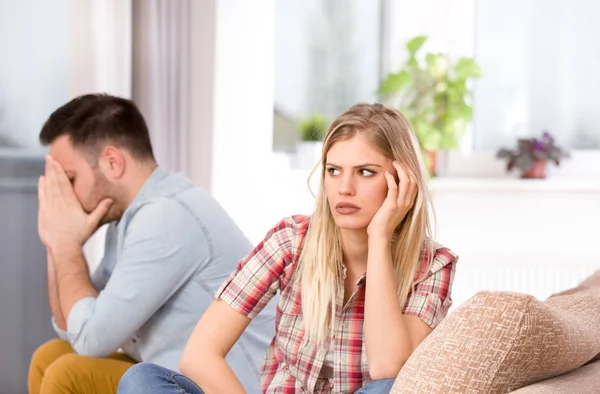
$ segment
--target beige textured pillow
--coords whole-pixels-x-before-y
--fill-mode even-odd
[[[559,394],[598,393],[600,390],[600,362],[596,362],[584,366],[566,374],[539,382],[514,391],[512,394]]]
[[[583,365],[600,353],[600,271],[582,287],[558,294],[543,302],[525,294],[505,292],[479,292],[445,319],[414,352],[401,371],[390,393],[506,393],[532,383],[568,372]]]

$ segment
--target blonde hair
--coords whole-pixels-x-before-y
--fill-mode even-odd
[[[311,340],[322,343],[332,334],[336,324],[335,320],[336,296],[343,268],[341,241],[340,232],[333,219],[324,188],[325,164],[328,151],[338,141],[351,138],[360,133],[378,150],[388,158],[400,162],[417,182],[418,192],[413,206],[396,230],[392,244],[392,258],[397,277],[398,288],[397,293],[402,306],[405,302],[408,294],[412,288],[414,277],[419,266],[421,253],[424,247],[428,252],[429,265],[433,257],[434,244],[430,220],[433,210],[427,186],[428,175],[422,160],[418,143],[408,120],[397,110],[378,104],[357,104],[340,115],[331,125],[325,137],[321,158],[321,179],[318,190],[316,208],[311,220],[303,245],[296,274],[301,290],[304,329]],[[315,173],[319,163],[310,175]]]

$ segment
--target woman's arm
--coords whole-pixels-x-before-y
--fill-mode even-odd
[[[245,259],[240,262],[237,269],[221,286],[214,295],[216,299],[205,312],[194,330],[187,344],[180,362],[180,370],[199,385],[207,393],[243,393],[244,389],[224,358],[247,327],[252,319],[260,313],[280,288],[281,280],[293,256],[292,245],[300,219],[286,218],[276,225]]]
[[[217,300],[210,305],[196,326],[186,346],[179,365],[180,371],[199,385],[206,394],[221,393],[245,393],[243,386],[225,360],[226,355],[245,330],[251,320],[237,312],[225,302]]]
[[[397,294],[396,275],[392,263],[390,240],[377,238],[369,239],[364,321],[365,343],[371,380],[395,378],[406,361],[421,341],[431,332],[431,328],[417,317],[404,315]]]
[[[385,172],[388,188],[388,195],[382,206],[374,216],[367,229],[368,235],[368,252],[364,323],[365,343],[371,379],[395,378],[398,373],[415,348],[431,331],[430,327],[413,316],[408,317],[402,314],[403,307],[398,299],[397,292],[396,274],[392,264],[391,241],[395,230],[413,206],[418,190],[414,177],[409,176],[403,166],[394,161],[392,166],[397,170],[398,184],[390,172]]]

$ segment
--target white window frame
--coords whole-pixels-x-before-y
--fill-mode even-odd
[[[382,6],[385,10],[382,25],[384,41],[382,45],[382,75],[384,76],[390,71],[395,71],[401,62],[399,53],[404,50],[403,43],[408,39],[420,34],[429,34],[433,50],[448,50],[459,55],[476,56],[475,37],[476,0],[457,0],[449,3],[444,0],[425,0],[418,2],[407,0],[385,0]],[[518,178],[516,170],[510,173],[505,171],[505,162],[496,158],[496,152],[475,149],[476,132],[471,125],[459,143],[458,149],[446,152],[440,152],[439,165],[439,177],[507,178]],[[582,150],[570,150],[571,158],[562,161],[559,168],[552,163],[548,164],[548,178],[574,177],[581,179],[600,177],[600,149]],[[400,14],[405,15],[403,26],[393,26],[391,19]],[[461,25],[462,32],[456,35],[452,34]],[[472,34],[472,40],[466,40],[464,34]],[[411,14],[411,19],[405,16]]]

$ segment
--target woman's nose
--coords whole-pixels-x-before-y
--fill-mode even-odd
[[[341,178],[339,186],[339,194],[342,195],[354,195],[355,191],[354,180],[351,174],[344,174]]]

